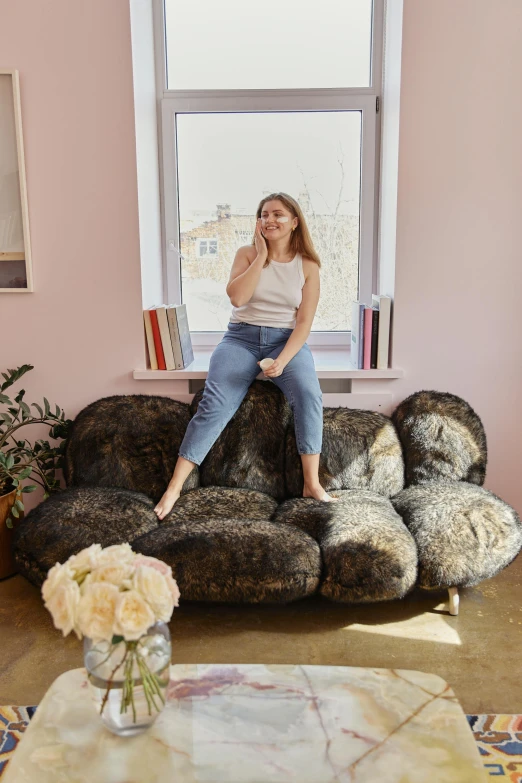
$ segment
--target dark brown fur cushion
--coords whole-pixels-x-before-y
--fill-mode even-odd
[[[221,489],[213,487],[193,491],[183,498],[186,514],[180,506],[178,519],[172,511],[159,529],[134,541],[133,550],[160,558],[169,564],[178,583],[182,599],[240,603],[287,603],[317,592],[321,572],[321,558],[318,544],[303,531],[289,525],[273,523],[266,518],[262,520],[263,509],[269,510],[270,498],[248,490]],[[214,517],[210,510],[212,504],[216,513]],[[230,512],[228,518],[224,516],[228,508]]]
[[[132,544],[135,538],[158,528],[158,519],[153,510],[154,502],[143,494],[121,489],[105,488],[73,487],[53,495],[29,512],[16,528],[13,551],[19,571],[30,581],[39,586],[45,580],[48,570],[57,562],[62,563],[72,555],[95,543],[99,543],[102,547],[127,542]]]
[[[519,518],[512,508],[492,493],[475,485],[462,482],[438,482],[430,484],[409,487],[393,499],[394,506],[405,522],[417,543],[419,562],[419,586],[426,588],[438,588],[450,586],[471,586],[496,575],[514,559],[522,546],[522,526]]]
[[[435,391],[422,391],[414,394],[403,401],[393,413],[392,418],[403,446],[406,471],[406,486],[441,480],[462,481],[482,485],[485,477],[487,457],[486,435],[480,418],[466,401],[452,394]]]
[[[325,596],[336,601],[359,603],[389,600],[403,597],[415,584],[417,572],[417,554],[415,542],[388,499],[372,492],[361,490],[337,490],[338,502],[326,503],[306,498],[288,500],[279,506],[273,517],[274,521],[295,525],[313,536],[319,543],[323,560],[323,574],[320,592]]]
[[[159,524],[176,524],[180,521],[188,521],[227,519],[236,517],[244,519],[265,521],[269,519],[278,506],[277,501],[268,495],[254,490],[244,489],[234,489],[218,487],[200,487],[184,494],[178,500],[171,511]]]
[[[261,491],[279,500],[285,499],[284,468],[285,432],[291,416],[290,408],[283,394],[274,384],[267,381],[254,381],[238,410],[218,438],[200,466],[200,482],[202,486],[241,487]],[[191,402],[191,412],[195,414],[204,390],[199,390]]]
[[[404,468],[401,445],[394,427],[388,418],[380,414],[368,411],[340,408],[323,408],[323,441],[319,472],[320,482],[327,491],[339,489],[366,489],[390,498],[404,487]],[[286,479],[288,496],[295,497],[302,496],[303,484],[303,474],[292,422],[286,438]]]
[[[188,404],[165,397],[149,395],[120,395],[99,399],[83,409],[75,419],[66,449],[64,476],[68,485],[75,486],[81,485],[125,488],[144,493],[158,503],[172,475],[181,442],[191,416]],[[198,468],[194,469],[184,484],[183,491],[187,491],[199,485]]]

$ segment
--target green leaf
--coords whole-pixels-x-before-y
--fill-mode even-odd
[[[50,496],[48,492],[44,492],[43,498],[44,500],[46,499]]]
[[[12,506],[11,509],[11,513],[17,520],[19,517],[19,512],[16,506]]]
[[[60,416],[60,409],[58,405],[56,405],[55,408],[55,414],[56,418],[59,418]]]
[[[124,641],[124,637],[119,635],[113,635],[111,642],[111,644],[118,644]]]
[[[31,412],[29,407],[26,403],[21,401],[20,404],[20,405],[22,409],[29,417],[31,416]]]
[[[0,403],[8,404],[10,405],[12,404],[10,399],[9,397],[5,395],[0,393]]]
[[[7,470],[10,470],[14,465],[14,458],[12,454],[8,454],[7,456],[6,465]]]
[[[24,512],[24,506],[23,502],[19,499],[17,498],[14,505],[21,511]]]
[[[33,469],[29,466],[23,469],[18,475],[18,479],[21,480],[28,478],[31,474]]]
[[[3,412],[4,413],[0,413],[0,417],[8,424],[12,424],[13,422],[13,420],[11,416],[7,413]]]
[[[49,415],[50,411],[50,405],[47,399],[44,396],[43,400],[44,398],[45,416]]]
[[[45,417],[44,416],[43,410],[40,405],[36,404],[37,403],[32,403],[32,406],[36,408],[41,418]]]
[[[23,397],[25,394],[25,390],[23,389],[19,391],[15,398],[15,401],[19,403],[23,398]]]
[[[26,486],[22,487],[22,492],[25,493],[30,493],[36,490],[38,486],[34,485],[29,485],[31,486]]]
[[[13,523],[10,517],[7,517],[6,522],[6,526],[10,529],[14,528],[13,527]]]

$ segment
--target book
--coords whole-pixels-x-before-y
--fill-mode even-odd
[[[174,370],[176,369],[173,352],[167,315],[167,309],[164,305],[156,308],[156,312],[161,339],[163,349],[165,364],[165,368],[168,370]]]
[[[192,344],[186,310],[186,304],[175,305],[179,335],[180,342],[184,369],[194,361]]]
[[[154,343],[156,352],[158,369],[165,371],[166,367],[158,321],[155,307],[149,308]]]
[[[363,352],[363,369],[371,369],[371,350],[372,328],[372,321],[373,311],[371,307],[365,305],[364,310],[364,334],[363,341],[364,339]]]
[[[180,340],[176,312],[176,305],[169,305],[167,308],[167,315],[169,326],[170,334],[174,357],[175,367],[177,369],[183,369],[184,367]]]
[[[363,365],[363,335],[364,313],[364,304],[358,301],[352,303],[351,345],[350,360],[353,365],[356,369],[362,369]]]
[[[377,369],[388,369],[389,363],[390,334],[391,320],[391,297],[382,295],[372,295],[372,304],[379,309],[378,351],[377,354]]]
[[[150,310],[143,310],[146,339],[146,345],[147,345],[150,369],[157,370],[158,366],[151,323]]]
[[[372,323],[371,346],[371,352],[370,369],[377,369],[378,343],[378,333],[380,313],[378,307],[372,306]]]

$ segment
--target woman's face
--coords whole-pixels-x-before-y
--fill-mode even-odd
[[[298,225],[298,220],[284,205],[280,200],[271,200],[264,204],[261,211],[261,224],[262,232],[266,239],[281,239],[291,235],[293,228]]]

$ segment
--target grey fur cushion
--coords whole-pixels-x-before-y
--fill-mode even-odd
[[[273,517],[274,521],[282,522],[299,527],[315,538],[319,543],[323,560],[323,574],[320,592],[331,600],[357,603],[389,600],[403,597],[415,584],[417,572],[417,554],[415,542],[389,500],[375,493],[362,490],[338,490],[334,493],[340,500],[332,504],[305,498],[288,500],[279,506]]]
[[[249,490],[222,489],[213,487],[195,490],[184,497],[185,508],[176,516],[173,509],[159,529],[143,536],[133,542],[133,550],[160,558],[171,566],[183,600],[247,603],[287,603],[314,593],[318,588],[321,571],[321,558],[318,544],[303,531],[289,525],[274,523],[261,516],[275,502],[270,498]],[[214,503],[215,517],[209,510]],[[198,509],[199,497],[202,505]]]
[[[241,405],[211,448],[200,467],[200,486],[243,487],[263,492],[279,500],[286,498],[284,476],[285,444],[285,433],[289,423],[291,414],[290,408],[282,392],[272,383],[256,380],[250,387]],[[192,414],[196,412],[203,393],[200,389],[191,402]]]
[[[405,522],[417,543],[419,562],[419,586],[426,588],[440,588],[450,586],[471,586],[495,575],[509,564],[516,556],[522,546],[522,526],[519,518],[512,508],[492,493],[473,484],[452,482],[448,481],[409,487],[393,499],[394,506]]]
[[[456,395],[435,391],[422,391],[414,394],[403,401],[393,413],[392,418],[403,446],[406,471],[406,486],[441,480],[462,481],[482,485],[485,477],[487,458],[486,436],[481,420],[468,403]]]
[[[118,395],[100,399],[83,409],[74,421],[66,449],[64,475],[69,486],[82,486],[119,487],[142,492],[158,502],[165,490],[173,472],[181,442],[191,416],[188,404],[165,397],[149,395]],[[198,470],[196,466],[185,482],[183,492],[199,485]]]
[[[401,445],[394,427],[389,418],[377,413],[361,410],[338,408],[323,408],[323,441],[319,472],[320,482],[327,491],[339,489],[365,489],[389,497],[398,493],[404,486],[404,466]],[[293,422],[286,437],[286,478],[288,495],[294,497],[302,496],[303,480],[301,460],[298,454],[294,431]]]
[[[41,585],[51,567],[57,562],[62,563],[72,555],[96,542],[103,547],[124,542],[133,543],[134,539],[157,528],[159,520],[153,510],[154,502],[141,493],[115,488],[72,487],[53,495],[28,513],[15,530],[13,549],[16,563],[20,572],[36,585]]]

